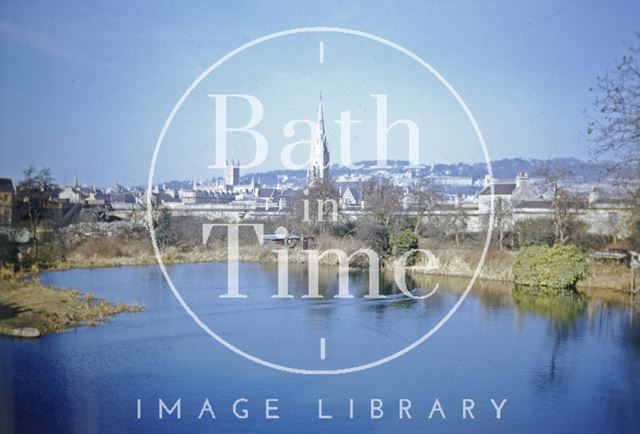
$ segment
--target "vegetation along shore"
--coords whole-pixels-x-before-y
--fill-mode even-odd
[[[94,326],[119,313],[142,311],[142,306],[113,303],[97,299],[89,292],[82,294],[78,291],[73,289],[58,289],[44,285],[34,277],[18,274],[6,269],[0,269],[0,334],[16,337],[33,338],[55,332],[62,332],[82,326]]]

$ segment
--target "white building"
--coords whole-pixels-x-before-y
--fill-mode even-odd
[[[518,172],[514,183],[493,183],[494,199],[494,209],[499,207],[503,210],[511,209],[519,203],[523,201],[530,201],[536,198],[529,184],[528,174],[525,172]],[[485,178],[485,185],[478,195],[479,212],[487,214],[490,212],[491,200],[491,187],[492,181],[488,174]]]

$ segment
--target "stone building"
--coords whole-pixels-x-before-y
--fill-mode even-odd
[[[0,178],[0,226],[8,226],[13,224],[15,211],[15,189],[12,180],[7,178]]]
[[[512,209],[521,202],[526,201],[530,201],[535,198],[534,194],[530,186],[527,172],[519,172],[516,177],[514,183],[494,183],[494,209],[507,210]],[[488,174],[485,178],[484,186],[478,196],[478,204],[480,213],[484,213],[488,214],[490,212],[491,192],[491,179]]]
[[[226,187],[233,187],[239,185],[240,171],[240,165],[239,161],[233,161],[230,163],[227,162],[225,169],[224,176],[224,182]]]

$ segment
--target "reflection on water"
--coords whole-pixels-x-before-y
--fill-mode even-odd
[[[548,317],[555,323],[559,323],[565,326],[577,320],[587,308],[587,301],[586,296],[573,290],[552,290],[528,287],[526,286],[515,286],[512,292],[514,303],[519,310],[537,313]]]
[[[338,275],[336,266],[322,265],[318,265],[318,285],[319,293],[326,298],[332,298],[338,294]],[[288,264],[289,284],[289,293],[297,297],[305,295],[308,290],[308,279],[307,266],[303,264]],[[351,269],[348,274],[349,293],[355,297],[363,297],[369,294],[369,272]],[[377,273],[379,290],[381,295],[401,295],[402,293],[393,280],[393,273],[388,271],[380,271]],[[423,287],[417,281],[424,275],[417,275],[407,274],[405,278],[408,290]],[[275,276],[278,271],[278,265],[274,263],[261,264],[262,269]],[[269,288],[272,292],[268,295],[274,295],[277,290],[275,286]],[[420,282],[425,283],[422,279]],[[277,285],[277,282],[272,282]]]
[[[548,369],[540,371],[534,382],[538,389],[559,390],[564,390],[567,386],[565,377],[571,368],[558,363],[558,358],[562,356],[563,345],[571,339],[577,339],[582,332],[579,323],[580,319],[587,308],[587,299],[584,295],[572,290],[556,290],[536,288],[524,286],[516,286],[513,290],[513,298],[517,308],[521,310],[536,313],[546,317],[550,320],[552,335],[552,343],[549,353]]]
[[[33,341],[0,338],[0,432],[8,426],[18,432],[273,432],[290,433],[332,431],[343,432],[634,432],[640,424],[640,321],[637,303],[629,303],[628,297],[570,294],[535,295],[501,282],[478,282],[457,312],[436,334],[412,352],[383,366],[355,374],[333,377],[299,376],[270,370],[241,358],[212,340],[187,316],[168,289],[157,267],[131,267],[116,269],[73,270],[44,274],[41,280],[58,286],[75,287],[114,301],[139,302],[147,307],[143,313],[117,316],[103,326],[82,329]],[[332,299],[339,287],[335,268],[320,267],[322,300],[305,299],[307,276],[304,266],[290,266],[289,287],[294,299],[272,299],[277,283],[277,267],[266,264],[241,264],[241,292],[250,296],[242,301],[218,299],[226,290],[225,263],[172,265],[167,267],[183,295],[202,320],[226,338],[260,356],[301,366],[328,367],[357,363],[397,351],[424,334],[448,312],[469,283],[467,279],[415,274],[407,277],[408,289],[441,287],[436,294],[425,301],[402,298],[389,273],[380,274],[380,290],[389,297],[382,300],[365,299],[368,287],[368,273],[352,272],[348,278],[353,299]],[[179,397],[184,404],[182,420],[157,420],[157,399],[174,400]],[[227,409],[237,397],[249,398],[252,417],[239,423]],[[280,399],[280,420],[265,421],[259,401],[271,397]],[[411,398],[415,411],[412,420],[398,420],[392,400]],[[367,404],[371,398],[383,398],[389,407],[382,420],[369,420]],[[460,403],[462,398],[476,399],[477,411],[474,421],[460,419]],[[448,414],[446,420],[427,419],[425,412],[438,397]],[[205,397],[217,408],[215,422],[196,419]],[[488,399],[508,399],[503,419],[497,422]],[[335,416],[331,421],[317,419],[317,398],[323,398],[326,409]],[[138,397],[145,403],[143,420],[135,419],[135,401]],[[349,419],[345,403],[355,398],[356,418]],[[319,338],[326,338],[326,360],[319,359]]]

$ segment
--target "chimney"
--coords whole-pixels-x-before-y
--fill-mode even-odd
[[[524,188],[528,187],[529,181],[527,172],[518,172],[516,179],[516,188],[520,189],[521,188],[526,187]]]

